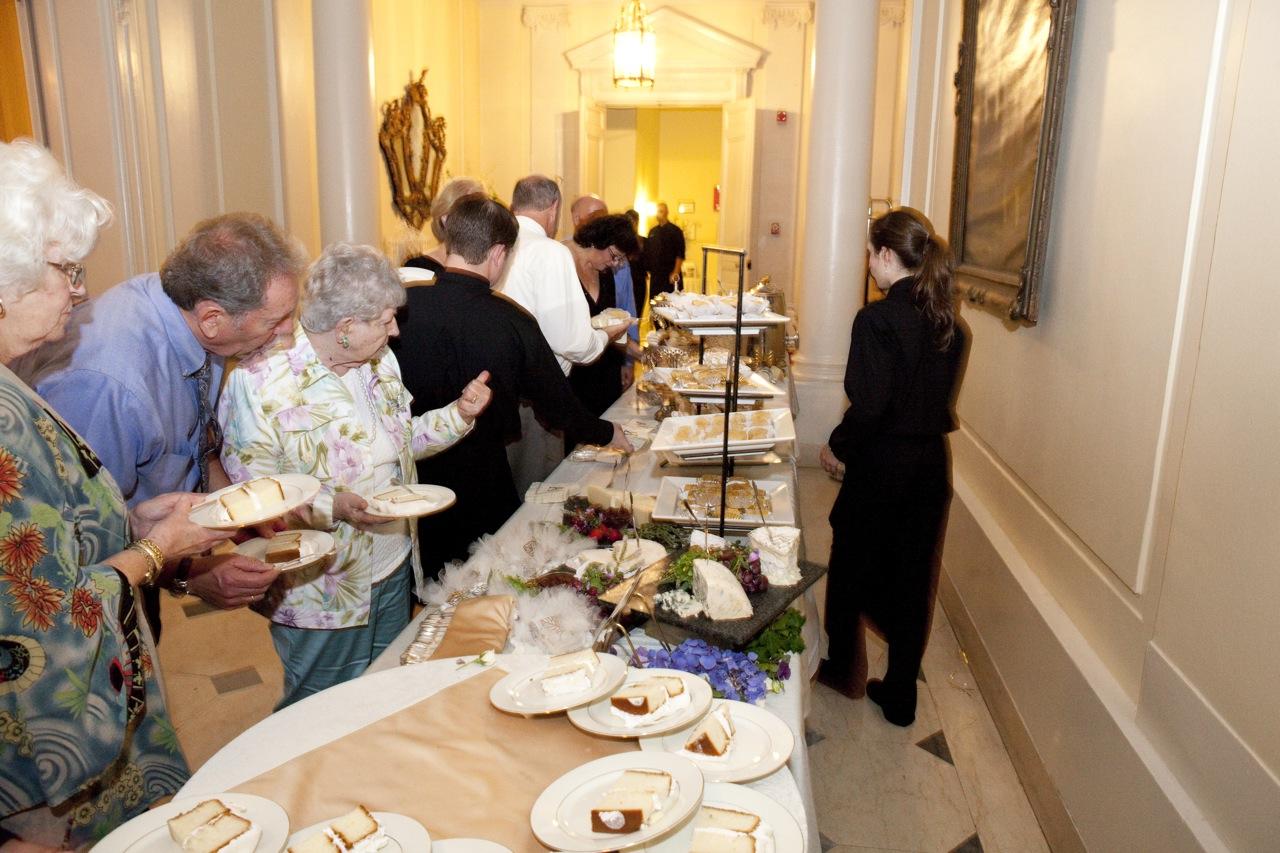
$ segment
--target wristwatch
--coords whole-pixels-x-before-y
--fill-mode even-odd
[[[189,556],[180,560],[172,575],[169,585],[169,591],[172,596],[176,598],[181,598],[188,594],[189,590],[188,578],[192,560]]]

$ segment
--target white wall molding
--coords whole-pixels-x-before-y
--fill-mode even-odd
[[[806,2],[768,2],[763,9],[763,22],[772,29],[787,28],[802,29],[812,21],[813,15],[812,3]]]
[[[570,24],[569,7],[564,5],[554,6],[525,6],[522,10],[521,20],[523,25],[536,32],[547,30],[567,30]]]

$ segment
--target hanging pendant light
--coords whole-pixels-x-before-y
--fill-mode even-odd
[[[656,49],[654,33],[646,23],[647,10],[642,0],[627,0],[621,8],[614,31],[614,51],[613,80],[615,88],[648,88],[654,86],[654,72]]]

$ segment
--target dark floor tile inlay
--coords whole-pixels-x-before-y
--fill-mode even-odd
[[[805,736],[806,746],[811,748],[822,741],[826,739],[826,736],[814,730],[806,730]]]
[[[976,833],[951,850],[950,853],[983,853],[983,847],[979,835]]]
[[[230,671],[210,676],[217,693],[224,694],[254,686],[263,683],[261,676],[253,666]]]
[[[825,853],[838,845],[833,841],[824,835],[820,833],[819,836],[822,853]]]
[[[939,758],[954,766],[954,762],[944,732],[940,730],[918,742],[916,745]]]

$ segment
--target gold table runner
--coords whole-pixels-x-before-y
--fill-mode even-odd
[[[489,690],[506,672],[481,673],[236,786],[234,790],[270,798],[285,808],[293,831],[342,815],[359,803],[371,810],[406,814],[422,823],[434,839],[473,837],[495,841],[518,853],[541,853],[547,849],[534,837],[528,820],[534,801],[547,785],[568,771],[591,760],[636,749],[636,741],[599,739],[575,729],[564,715],[529,719],[501,713],[488,702]]]

